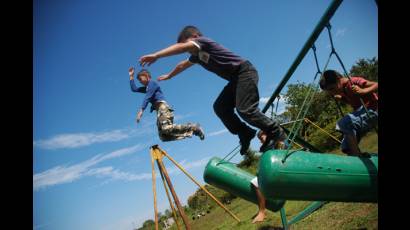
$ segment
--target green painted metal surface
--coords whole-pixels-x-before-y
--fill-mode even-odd
[[[375,153],[369,158],[330,154],[316,153],[302,151],[270,150],[262,155],[259,164],[258,180],[260,189],[265,196],[275,199],[296,200],[358,202],[377,202],[378,198],[378,157]],[[287,153],[292,153],[285,159]]]
[[[320,201],[315,201],[317,202],[312,202],[310,205],[300,212],[293,217],[288,223],[288,225],[290,225],[294,224],[298,222],[304,218],[311,214],[315,211],[323,206],[326,202]]]
[[[253,203],[258,204],[255,189],[250,182],[255,176],[239,168],[234,164],[229,162],[223,161],[217,157],[213,157],[208,163],[205,169],[204,174],[204,181],[209,184],[233,194],[244,199]],[[266,206],[269,210],[274,211],[278,211],[284,205],[285,201],[283,200],[278,200],[266,199]]]

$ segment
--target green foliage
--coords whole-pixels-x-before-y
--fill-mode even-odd
[[[169,218],[173,216],[172,211],[171,211],[168,209],[166,209],[165,212],[164,211],[166,217]]]
[[[318,87],[311,84],[307,84],[301,83],[297,82],[299,83],[288,85],[288,90],[285,95],[285,100],[287,105],[285,114],[292,120],[293,120],[297,119],[298,115],[300,112],[301,107],[304,103],[304,101],[306,105],[309,101],[308,101],[311,97],[307,98],[308,95],[316,94],[319,90]],[[311,107],[308,112],[307,111],[306,117],[310,119],[314,119],[316,114],[317,114],[317,110],[315,107]],[[313,98],[313,101],[315,101],[315,98]]]
[[[155,221],[151,219],[147,219],[149,220],[146,220],[143,224],[141,228],[138,229],[140,230],[148,230],[155,229]]]
[[[350,70],[350,75],[359,75],[364,77],[369,80],[378,82],[378,58],[374,57],[370,59],[366,59],[362,58],[357,61],[352,67]]]
[[[314,146],[320,146],[321,150],[327,152],[337,147],[341,144],[329,136],[325,134],[320,130],[315,127],[310,127],[312,130],[311,134],[310,134],[308,139],[309,143],[313,145]],[[336,120],[333,121],[328,123],[325,127],[320,127],[322,128],[334,136],[336,136],[337,139],[341,140],[341,134],[335,131]]]
[[[191,213],[204,212],[208,211],[218,205],[213,200],[213,199],[208,196],[202,189],[198,189],[193,195],[188,198],[188,205],[191,210]],[[209,185],[205,185],[205,188],[212,194],[220,201],[225,204],[230,203],[231,200],[236,198],[236,196],[225,191]]]
[[[315,123],[320,127],[327,127],[330,123],[334,125],[337,119],[340,118],[340,114],[337,108],[337,104],[329,95],[324,92],[320,92],[317,85],[298,83],[288,85],[288,92],[285,94],[287,103],[285,115],[293,120],[306,118]],[[318,146],[321,149],[328,149],[334,147],[334,143],[329,141],[327,136],[317,128],[304,121],[299,121],[295,124],[289,124],[288,127],[292,132],[292,127],[295,127],[294,133],[296,131],[298,126],[300,126],[298,134],[299,136],[303,137],[314,146]],[[343,111],[347,111],[347,106],[339,103],[339,105]],[[309,107],[304,117],[303,115],[308,105]],[[310,106],[309,101],[312,96],[313,97]],[[301,107],[305,102],[305,108]],[[302,108],[304,111],[301,111]]]

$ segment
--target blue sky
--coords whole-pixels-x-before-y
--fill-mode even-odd
[[[223,157],[239,144],[237,138],[229,133],[214,113],[212,107],[213,102],[227,82],[199,66],[194,66],[172,79],[160,83],[167,100],[174,107],[176,123],[198,122],[205,128],[206,138],[203,142],[196,137],[179,141],[162,143],[157,136],[154,113],[145,112],[139,125],[134,120],[144,95],[130,92],[128,69],[132,65],[138,69],[137,61],[140,56],[159,50],[174,43],[180,30],[186,25],[196,25],[204,34],[252,62],[259,72],[259,90],[262,108],[290,66],[331,1],[304,0],[218,1],[214,0],[198,2],[184,0],[172,1],[155,1],[38,0],[34,3],[33,36],[33,160],[33,229],[47,230],[52,229],[129,229],[140,226],[145,219],[153,219],[153,201],[149,147],[157,143],[203,184],[202,172],[208,160],[213,156]],[[378,57],[378,18],[376,2],[372,0],[346,0],[340,6],[331,20],[334,43],[348,70],[360,58]],[[182,204],[198,188],[188,178],[173,167],[170,161],[164,160]],[[309,52],[288,83],[299,81],[311,82],[316,71],[312,52]],[[155,77],[170,71],[178,62],[187,58],[187,53],[160,60],[148,68]],[[324,66],[330,51],[330,44],[326,31],[320,35],[316,43],[320,67]],[[159,210],[163,212],[169,206],[162,185],[158,182],[157,187]],[[332,59],[329,67],[342,71],[336,60]],[[258,150],[259,143],[255,138],[251,146]],[[239,155],[232,160],[237,163],[242,159]],[[281,103],[279,113],[285,106]]]

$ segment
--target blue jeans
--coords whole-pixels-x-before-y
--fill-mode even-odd
[[[368,132],[376,126],[378,122],[378,114],[376,111],[369,109],[368,110],[370,117],[367,114],[363,106],[362,106],[355,111],[345,116],[337,122],[336,126],[336,130],[341,131],[345,135],[352,135],[356,138],[358,144],[361,138]],[[343,138],[341,146],[342,151],[345,152],[349,150],[349,144],[345,137]]]

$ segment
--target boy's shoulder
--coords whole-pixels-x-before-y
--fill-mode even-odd
[[[156,80],[151,79],[151,80],[148,81],[148,85],[158,85],[159,87],[159,82]]]
[[[353,79],[360,80],[366,80],[366,78],[364,76],[360,75],[355,75],[351,76],[352,81]]]
[[[364,76],[358,75],[354,76],[351,76],[351,79],[353,84],[357,84],[360,85],[369,81],[370,80],[367,80]]]
[[[208,37],[202,36],[198,37],[193,40],[200,43],[217,43],[216,41]]]

